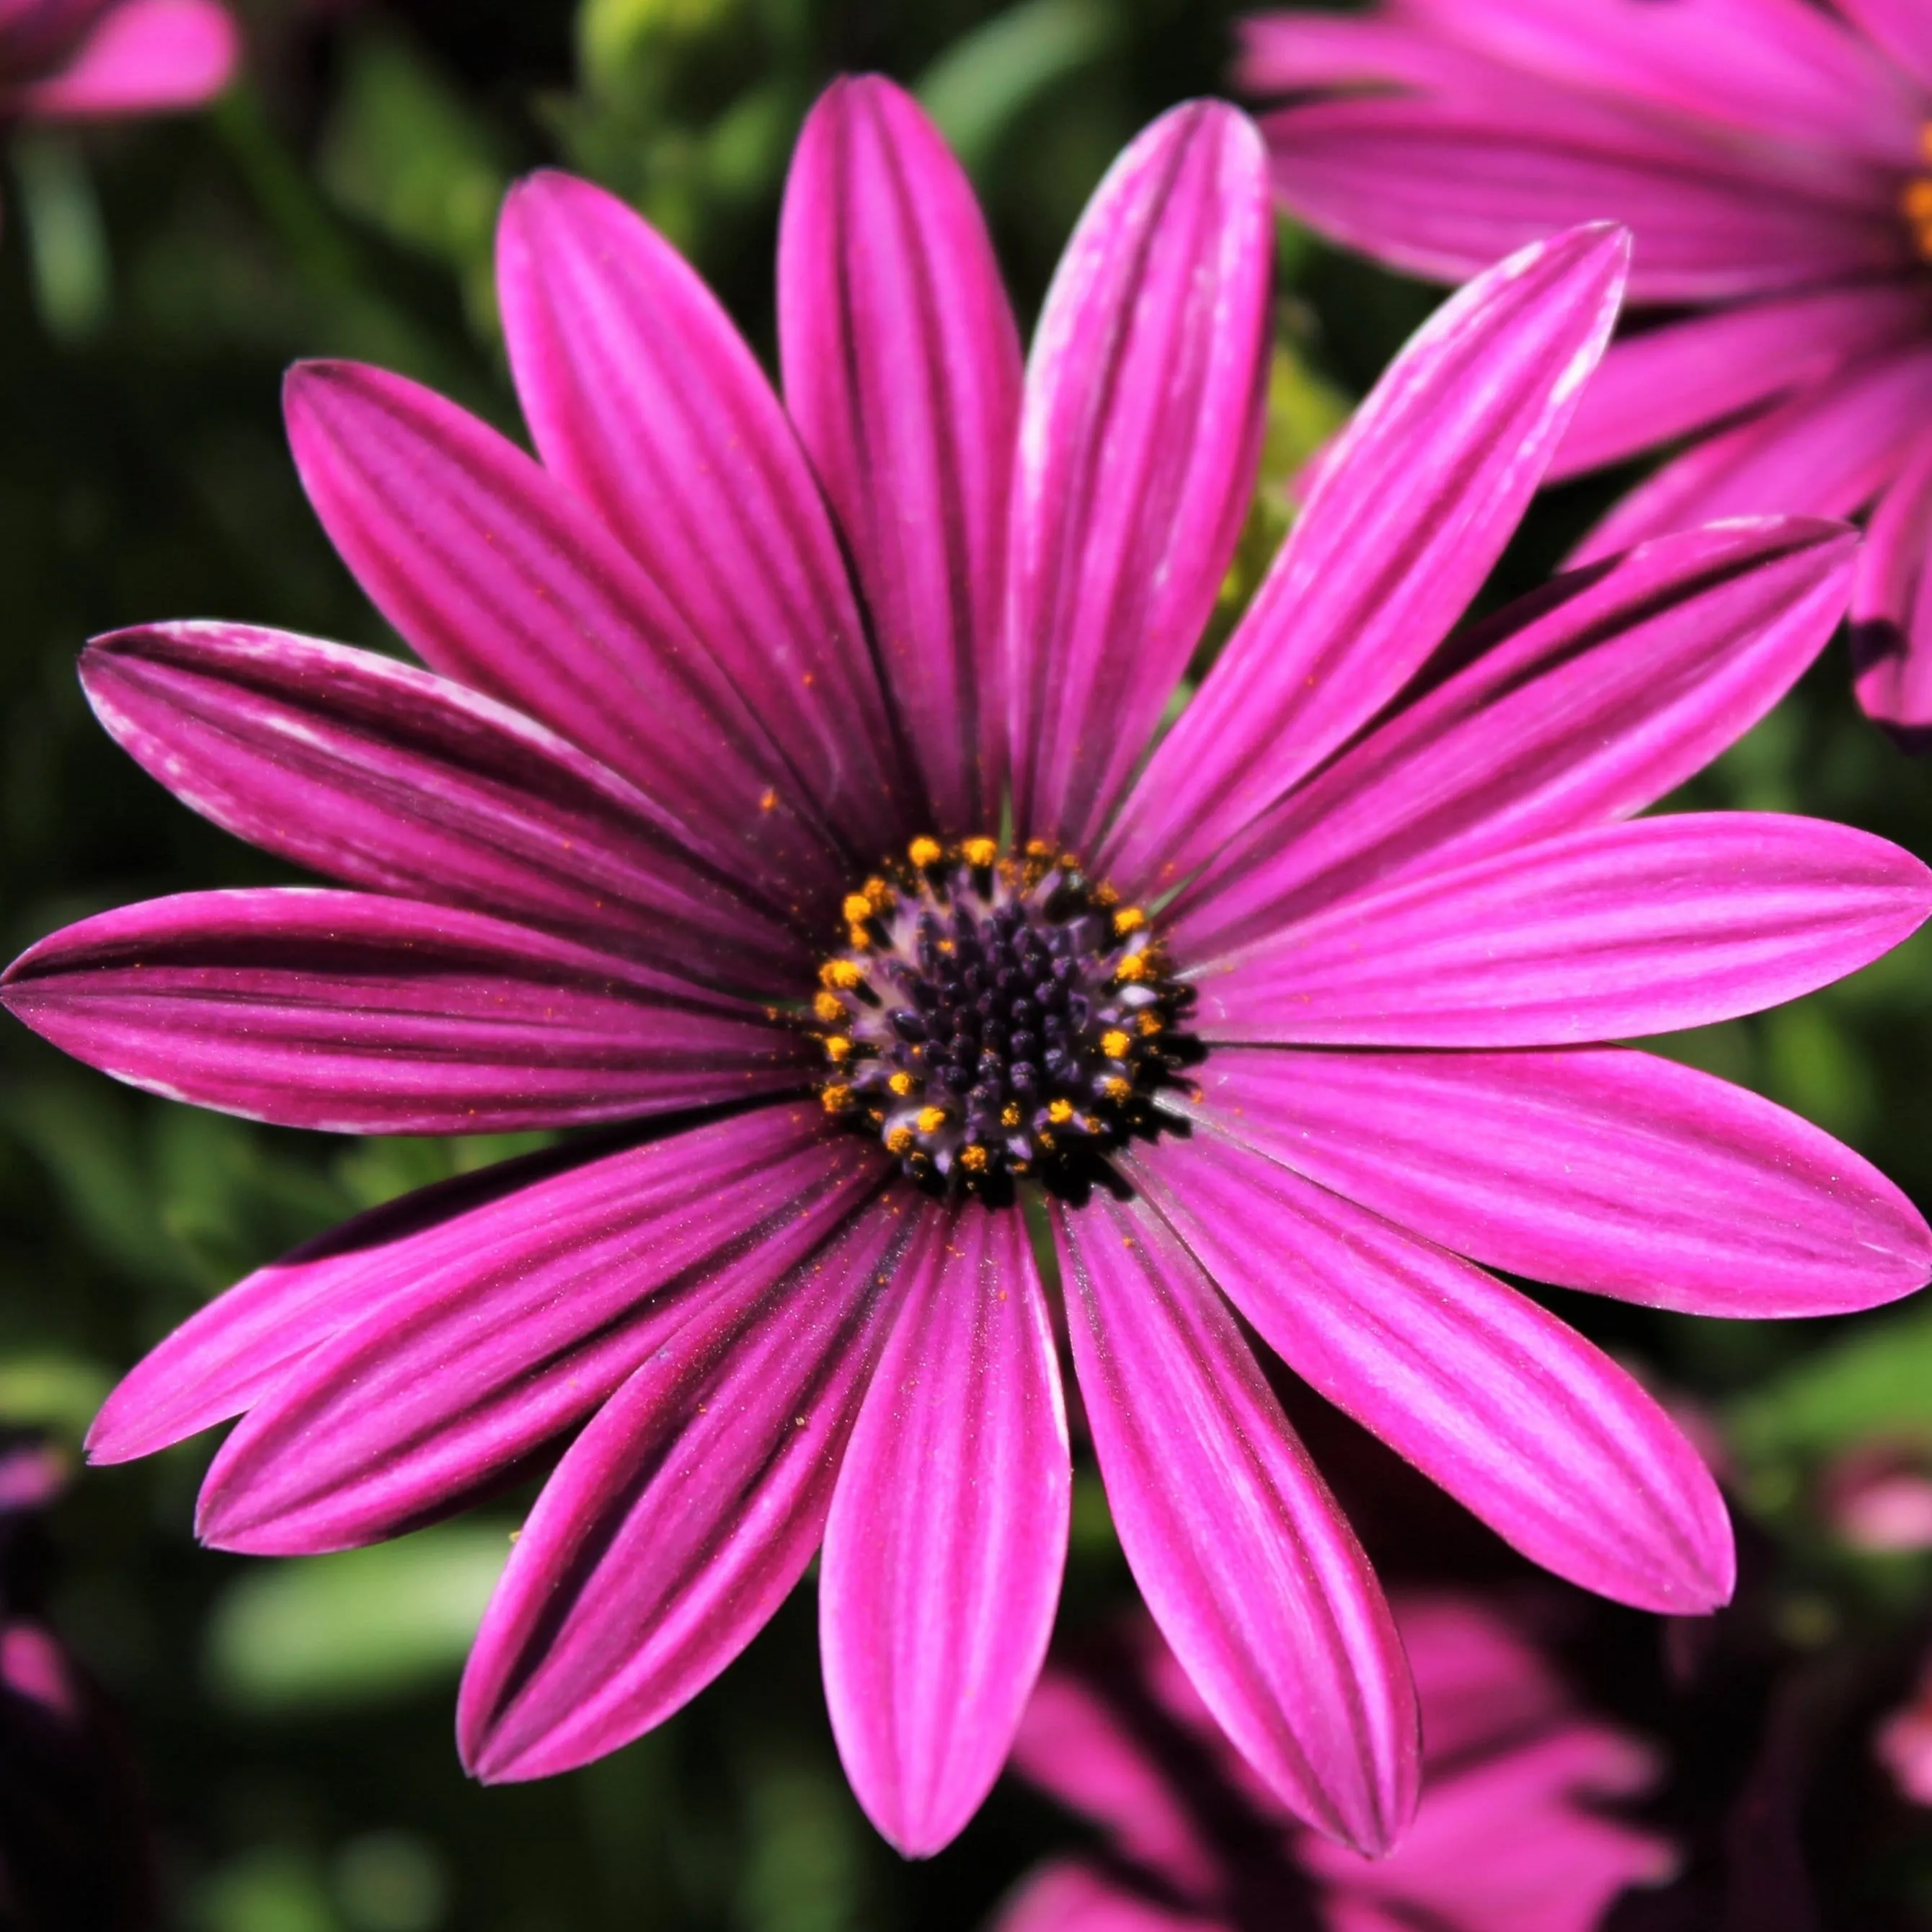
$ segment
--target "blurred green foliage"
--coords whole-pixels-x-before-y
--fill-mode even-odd
[[[798,122],[832,74],[873,65],[915,86],[971,166],[1022,310],[1030,317],[1074,216],[1120,145],[1163,106],[1218,82],[1232,9],[1217,0],[584,0],[260,4],[251,13],[249,78],[197,120],[10,140],[0,248],[0,916],[10,952],[73,917],[140,896],[286,876],[164,798],[94,728],[71,674],[84,637],[147,618],[232,616],[394,650],[308,514],[281,442],[277,385],[295,356],[362,356],[428,380],[514,428],[489,275],[495,208],[506,182],[532,166],[572,166],[628,197],[692,256],[767,353],[777,202]],[[83,1479],[56,1521],[58,1618],[126,1709],[157,1797],[174,1923],[198,1932],[583,1932],[622,1926],[764,1932],[964,1932],[1057,1831],[1044,1806],[1004,1789],[958,1846],[926,1868],[903,1867],[866,1828],[839,1778],[820,1698],[808,1590],[693,1709],[616,1759],[542,1786],[483,1792],[463,1780],[449,1738],[454,1676],[522,1498],[380,1550],[271,1565],[198,1551],[190,1522],[206,1443]],[[353,1210],[535,1142],[351,1142],[221,1120],[112,1088],[8,1027],[0,1046],[0,1422],[35,1424],[75,1446],[103,1390],[145,1347],[232,1279]],[[1932,1436],[1932,1322],[1909,1308],[1851,1322],[1750,1326],[1696,1322],[1567,1298],[1563,1312],[1724,1423],[1750,1501],[1816,1630],[1920,1631],[1925,1593],[1874,1591],[1822,1548],[1805,1500],[1832,1457],[1877,1430]],[[1672,1043],[1672,1048],[1810,1114],[1932,1200],[1932,940],[1922,940],[1853,980],[1778,1014]],[[1284,232],[1263,480],[1208,652],[1250,595],[1293,514],[1294,480],[1436,296]],[[1822,812],[1932,850],[1932,796],[1923,772],[1856,716],[1838,651],[1785,706],[1688,790],[1684,802]],[[1570,485],[1544,501],[1497,574],[1496,597],[1540,581],[1624,477]],[[1066,1616],[1077,1622],[1126,1600],[1125,1572],[1096,1482],[1082,1474]]]

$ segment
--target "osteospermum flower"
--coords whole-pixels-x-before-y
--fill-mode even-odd
[[[1609,514],[1579,556],[1604,557],[1646,538],[1726,515],[1769,512],[1846,515],[1876,503],[1854,606],[1858,696],[1868,712],[1916,740],[1932,719],[1932,10],[1915,0],[1384,0],[1364,15],[1262,14],[1246,24],[1243,81],[1257,94],[1319,95],[1267,118],[1276,186],[1288,208],[1322,231],[1410,273],[1457,281],[1511,249],[1586,219],[1616,219],[1635,234],[1630,299],[1676,313],[1612,348],[1551,469],[1564,476],[1688,438],[1691,443]]]
[[[1580,1711],[1550,1660],[1501,1608],[1474,1594],[1444,1592],[1399,1598],[1397,1621],[1415,1674],[1426,1738],[1422,1799],[1414,1831],[1390,1856],[1373,1862],[1300,1829],[1222,1740],[1185,1674],[1150,1628],[1136,1623],[1048,1667],[1023,1721],[1014,1754],[1016,1769],[1106,1832],[1106,1857],[1058,1860],[1029,1878],[999,1918],[997,1932],[1594,1932],[1621,1892],[1668,1876],[1676,1860],[1666,1840],[1614,1816],[1607,1804],[1640,1795],[1657,1780],[1655,1760],[1636,1740]]]
[[[0,121],[118,118],[199,106],[226,86],[239,57],[238,36],[231,14],[215,0],[0,0]]]
[[[137,1456],[245,1411],[208,1475],[199,1526],[220,1547],[286,1553],[354,1545],[420,1523],[565,1443],[484,1618],[460,1698],[461,1749],[484,1778],[528,1778],[593,1759],[676,1710],[748,1642],[821,1549],[820,1626],[831,1718],[857,1793],[896,1844],[928,1852],[959,1829],[997,1774],[1048,1639],[1066,1540],[1070,1472],[1051,1303],[1020,1208],[1040,1202],[1059,1264],[1074,1372],[1122,1540],[1150,1609],[1212,1711],[1282,1801],[1342,1839],[1385,1846],[1414,1801],[1415,1710],[1398,1637],[1366,1562],[1294,1437],[1234,1316],[1539,1562],[1632,1604],[1692,1612],[1730,1588],[1730,1528],[1709,1475],[1627,1374],[1478,1263],[1707,1313],[1806,1313],[1882,1301],[1927,1279],[1932,1234],[1871,1168],[1786,1113],[1675,1064],[1588,1043],[1741,1013],[1831,980],[1896,943],[1932,908],[1932,874],[1895,848],[1836,825],[1746,814],[1624,822],[1758,718],[1822,645],[1844,603],[1853,539],[1835,525],[1758,522],[1668,539],[1558,587],[1440,654],[1523,508],[1613,321],[1625,244],[1600,228],[1513,259],[1448,304],[1367,404],[1251,614],[1173,728],[1148,750],[1217,595],[1257,466],[1270,219],[1258,136],[1228,107],[1178,108],[1120,159],[1069,245],[1025,369],[983,225],[959,167],[904,94],[864,80],[834,87],[800,137],[780,237],[782,406],[712,298],[667,244],[608,194],[554,174],[518,188],[503,216],[499,279],[512,366],[542,460],[408,381],[342,364],[298,368],[287,393],[297,465],[349,566],[431,669],[233,624],[160,626],[90,646],[82,678],[107,728],[176,794],[221,824],[356,889],[201,892],[104,914],[44,940],[8,971],[6,1003],[68,1051],[154,1091],[281,1122],[361,1133],[548,1128],[657,1118],[632,1144],[573,1146],[382,1209],[248,1279],[159,1347],[112,1395],[92,1436],[98,1459]]]

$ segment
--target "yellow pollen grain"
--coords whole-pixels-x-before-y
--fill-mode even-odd
[[[1132,1093],[1132,1084],[1124,1077],[1115,1076],[1107,1078],[1102,1083],[1102,1090],[1106,1097],[1116,1104],[1124,1102]]]
[[[822,1022],[827,1024],[836,1024],[844,1018],[846,1010],[843,1003],[830,991],[822,991],[814,998],[813,1006],[814,1015]]]
[[[968,1145],[962,1150],[959,1157],[960,1164],[970,1172],[978,1173],[984,1172],[989,1164],[990,1156],[988,1150],[982,1145],[974,1144]]]
[[[847,938],[849,947],[854,951],[866,951],[872,947],[872,936],[866,927],[855,924],[848,927]]]
[[[993,839],[987,837],[976,837],[962,842],[961,850],[968,863],[976,868],[984,868],[992,866],[998,854],[997,842]]]
[[[776,808],[778,802],[778,796],[775,788],[767,788],[758,801],[761,812],[769,812]]]
[[[934,1134],[945,1124],[947,1116],[944,1109],[937,1106],[929,1106],[921,1109],[916,1117],[916,1124],[920,1133],[928,1135]]]
[[[890,1090],[896,1096],[904,1097],[912,1092],[916,1084],[914,1076],[902,1070],[890,1075],[887,1084]]]
[[[1932,178],[1918,177],[1909,182],[1903,191],[1901,205],[1907,217],[1916,223],[1923,223],[1932,218]]]
[[[862,970],[854,962],[836,959],[826,962],[820,968],[820,976],[821,982],[826,988],[850,989],[860,985],[864,978]]]
[[[827,1114],[837,1114],[846,1111],[852,1104],[853,1095],[850,1086],[842,1083],[834,1083],[824,1089],[820,1096],[822,1106]]]
[[[832,1035],[826,1037],[824,1042],[824,1049],[829,1058],[836,1064],[842,1062],[850,1057],[853,1048],[853,1042],[850,1038],[842,1035]]]
[[[842,903],[842,915],[852,925],[860,926],[872,917],[874,910],[872,902],[862,892],[856,892],[847,896]]]
[[[1104,908],[1114,905],[1118,901],[1119,895],[1117,889],[1110,884],[1103,883],[1094,889],[1092,897],[1096,904]]]
[[[1132,1045],[1131,1037],[1124,1030],[1117,1028],[1108,1030],[1102,1035],[1100,1044],[1102,1053],[1109,1059],[1118,1060],[1126,1057]]]
[[[1123,937],[1143,928],[1148,922],[1146,914],[1140,908],[1130,905],[1120,908],[1114,913],[1113,925],[1115,933]]]
[[[1024,849],[1028,857],[1040,860],[1051,859],[1054,848],[1048,842],[1040,838],[1035,838],[1028,842]]]
[[[1138,1030],[1143,1036],[1151,1037],[1157,1035],[1163,1030],[1164,1023],[1158,1015],[1150,1012],[1141,1015],[1137,1023]]]
[[[1135,953],[1123,959],[1117,968],[1115,976],[1120,980],[1130,982],[1142,982],[1151,976],[1152,968],[1144,955]]]
[[[1021,1109],[1017,1103],[1008,1102],[1002,1109],[1000,1118],[1001,1125],[1010,1129],[1016,1128],[1021,1125],[1022,1116]]]
[[[903,1156],[912,1147],[916,1136],[910,1127],[902,1124],[891,1127],[884,1136],[883,1142],[887,1151],[896,1156]]]
[[[922,836],[913,840],[908,848],[908,856],[911,863],[916,867],[925,868],[938,864],[944,856],[944,848],[933,838]]]
[[[1075,1111],[1072,1102],[1064,1098],[1058,1098],[1049,1102],[1047,1110],[1049,1120],[1054,1126],[1064,1126],[1073,1119]]]
[[[890,905],[895,896],[893,890],[884,878],[872,876],[865,881],[862,890],[870,907],[875,911],[883,911]]]

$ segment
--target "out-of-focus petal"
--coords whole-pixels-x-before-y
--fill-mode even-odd
[[[1870,519],[1852,601],[1852,635],[1858,699],[1868,715],[1894,729],[1910,745],[1925,742],[1920,734],[1932,734],[1932,435],[1922,433],[1913,454],[1881,498]]]
[[[1928,14],[1920,0],[1834,0],[1834,4],[1906,70],[1921,88],[1932,93],[1932,14]]]
[[[1150,1611],[1223,1731],[1282,1802],[1326,1833],[1372,1854],[1392,1844],[1413,1812],[1419,1771],[1414,1693],[1393,1622],[1367,1562],[1294,1434],[1233,1319],[1198,1264],[1144,1202],[1122,1204],[1099,1192],[1078,1213],[1056,1207],[1053,1220],[1066,1286],[1072,1351],[1102,1475],[1124,1552]]]
[[[1621,0],[1395,0],[1406,21],[1584,96],[1608,96],[1676,117],[1726,124],[1780,145],[1802,142],[1822,152],[1857,154],[1888,169],[1912,165],[1925,104],[1916,90],[1828,10],[1805,0],[1696,0],[1672,6],[1667,32],[1645,6]]]
[[[1436,1243],[1516,1274],[1690,1313],[1756,1318],[1841,1313],[1891,1300],[1922,1286],[1932,1272],[1932,1232],[1906,1197],[1860,1156],[1798,1117],[1738,1087],[1654,1055],[1614,1048],[1504,1053],[1352,1053],[1272,1048],[1214,1053],[1193,1075],[1202,1099],[1164,1102]]]
[[[1020,836],[1043,835],[1088,850],[1163,710],[1211,611],[1253,489],[1262,422],[1271,232],[1262,149],[1254,127],[1232,107],[1197,101],[1172,110],[1124,152],[1096,194],[1066,249],[1047,299],[1028,368],[1012,507],[1008,677],[1015,816]]]
[[[1050,1865],[1029,1877],[995,1919],[992,1932],[1235,1932],[1227,1923],[1176,1909],[1130,1892],[1115,1876],[1070,1861]]]
[[[246,626],[190,623],[140,628],[94,640],[82,656],[80,676],[98,718],[125,750],[189,806],[238,836],[331,877],[375,890],[497,914],[701,979],[793,995],[809,972],[810,954],[798,932],[689,855],[656,808],[632,785],[539,724],[461,685],[370,652]]]
[[[1770,298],[1665,324],[1613,344],[1587,386],[1580,407],[1550,467],[1552,478],[1563,478],[1628,458],[1712,425],[1830,374],[1858,358],[1892,350],[1927,333],[1929,308],[1924,291],[1913,281],[1858,282]]]
[[[106,11],[61,70],[24,87],[0,89],[0,110],[40,119],[104,118],[196,107],[226,87],[240,61],[242,41],[234,18],[217,0],[123,0]]]
[[[1004,1765],[1050,1638],[1066,1550],[1072,1472],[1050,1315],[1022,1216],[970,1204],[928,1214],[902,1268],[899,1311],[848,1445],[826,1526],[820,1588],[821,1643],[830,1719],[854,1792],[883,1834],[906,1856],[928,1856],[952,1840],[980,1804]]]
[[[1403,687],[1460,617],[1514,530],[1614,325],[1629,248],[1623,231],[1599,226],[1574,232],[1503,262],[1456,295],[1405,350],[1323,461],[1320,478],[1249,614],[1136,784],[1106,848],[1102,868],[1136,893],[1186,877],[1237,831],[1370,719]]]
[[[1657,536],[1724,519],[1772,512],[1840,517],[1858,512],[1897,474],[1932,410],[1932,353],[1922,350],[1859,363],[1690,449],[1630,494],[1593,530],[1570,560],[1575,566],[1606,557]]]
[[[1155,1160],[1130,1157],[1129,1170],[1260,1334],[1299,1374],[1449,1492],[1533,1561],[1585,1587],[1640,1607],[1676,1615],[1707,1610],[1728,1599],[1735,1576],[1730,1527],[1714,1480],[1678,1430],[1628,1375],[1558,1319],[1486,1274],[1216,1135],[1163,1146]]]
[[[794,434],[762,371],[728,316],[692,268],[631,208],[592,184],[550,171],[513,188],[500,222],[496,263],[507,346],[520,397],[543,462],[596,511],[771,733],[832,822],[850,831],[868,822],[904,824],[919,814],[832,523]]]
[[[916,1216],[862,1211],[836,1244],[775,1282],[709,1305],[637,1370],[579,1436],[539,1496],[484,1616],[459,1694],[458,1730],[464,1763],[486,1782],[518,1781],[572,1768],[631,1742],[688,1701],[737,1655],[788,1594],[818,1546],[838,1464],[884,1334],[897,1271]]]
[[[809,1078],[806,1046],[753,1007],[598,951],[466,910],[370,895],[304,888],[188,893],[98,915],[42,940],[7,969],[0,998],[16,1017],[76,1058],[146,1090],[252,1118],[340,1132],[472,1132],[590,1123],[798,1090]]]
[[[1549,128],[1544,114],[1516,117],[1420,97],[1327,100],[1275,112],[1264,118],[1275,188],[1292,212],[1334,238],[1423,277],[1461,282],[1527,244],[1589,220],[1615,220],[1639,237],[1630,275],[1630,298],[1647,304],[1725,302],[1909,266],[1908,232],[1870,183],[1809,180],[1766,155],[1748,155],[1634,120],[1618,134],[1585,119],[1572,135]]]
[[[443,1510],[582,1420],[688,1323],[716,1304],[764,1287],[810,1254],[875,1193],[885,1163],[856,1136],[826,1134],[815,1106],[769,1107],[588,1164],[433,1234],[367,1256],[360,1272],[340,1271],[329,1296],[344,1325],[277,1378],[224,1446],[204,1482],[196,1526],[203,1541],[222,1548],[284,1555],[350,1547],[397,1534]]]
[[[872,620],[875,646],[932,801],[932,830],[953,836],[978,834],[997,824],[1006,732],[999,665],[1008,505],[1022,382],[1018,332],[982,216],[965,174],[916,103],[890,81],[869,75],[836,81],[808,116],[794,154],[782,218],[778,257],[780,348],[787,402],[846,536]]]
[[[1574,573],[1509,608],[1454,647],[1472,659],[1466,668],[1399,712],[1239,837],[1175,902],[1170,927],[1179,956],[1198,958],[1232,949],[1311,910],[1456,860],[1471,859],[1640,811],[1692,776],[1772,708],[1828,640],[1844,613],[1854,568],[1856,537],[1841,525],[1764,518],[1750,524],[1664,538],[1592,572]]]
[[[1505,64],[1384,13],[1363,16],[1274,10],[1249,16],[1235,23],[1238,53],[1234,80],[1242,93],[1264,98],[1334,88],[1402,87],[1444,93],[1465,100],[1499,93],[1520,103],[1541,89],[1525,82]]]
[[[1679,1030],[1765,1009],[1841,978],[1898,945],[1932,914],[1932,872],[1902,848],[1830,821],[1756,812],[1678,814],[1591,829],[1424,875],[1385,892],[1347,901],[1258,941],[1234,959],[1190,968],[1200,998],[1193,1025],[1204,1040],[1307,1044],[1480,1047],[1578,1044]]]
[[[670,600],[577,495],[506,440],[460,408],[405,379],[357,364],[309,363],[291,371],[284,394],[291,443],[303,483],[330,536],[372,600],[433,668],[535,716],[628,778],[671,814],[706,860],[806,914],[842,890],[852,863],[819,815],[818,770],[795,761],[807,714],[793,706],[784,720],[758,716]]]

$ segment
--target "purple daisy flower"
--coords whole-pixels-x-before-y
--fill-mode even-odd
[[[239,38],[231,14],[216,0],[0,0],[0,120],[86,120],[121,118],[200,106],[226,86],[239,58]]]
[[[542,461],[416,385],[358,366],[298,368],[287,404],[302,478],[350,567],[430,668],[233,624],[158,626],[95,642],[82,674],[106,728],[176,794],[226,828],[358,889],[200,892],[101,915],[42,941],[8,971],[6,1004],[67,1051],[150,1090],[276,1121],[352,1132],[452,1132],[674,1118],[626,1144],[571,1147],[381,1209],[242,1282],[135,1368],[95,1425],[97,1460],[140,1455],[240,1413],[202,1491],[200,1533],[220,1547],[286,1553],[352,1546],[416,1525],[562,1448],[484,1619],[460,1699],[465,1761],[492,1780],[557,1772],[632,1739],[686,1702],[745,1646],[822,1550],[820,1627],[831,1717],[855,1790],[893,1843],[925,1853],[959,1830],[998,1774],[1047,1644],[1066,1550],[1071,1470],[1050,1298],[1019,1204],[1050,1222],[1074,1372],[1123,1544],[1151,1611],[1219,1722],[1282,1802],[1341,1840],[1386,1846],[1414,1800],[1416,1710],[1398,1636],[1366,1561],[1292,1433],[1235,1316],[1538,1562],[1632,1604],[1700,1611],[1730,1590],[1730,1530],[1708,1472],[1627,1373],[1480,1264],[1705,1313],[1810,1315],[1903,1295],[1932,1273],[1932,1230],[1858,1157],[1766,1102],[1666,1060],[1591,1043],[1722,1018],[1820,986],[1894,945],[1932,910],[1932,874],[1861,832],[1762,814],[1626,822],[1759,718],[1823,646],[1846,601],[1855,539],[1836,524],[1761,520],[1669,538],[1572,578],[1445,647],[1535,488],[1615,319],[1626,239],[1598,227],[1524,252],[1450,302],[1364,408],[1241,629],[1150,753],[1227,568],[1257,466],[1268,313],[1270,218],[1260,136],[1226,106],[1182,106],[1120,158],[1070,242],[1025,368],[987,235],[962,171],[907,96],[868,79],[835,86],[800,137],[780,236],[782,406],[714,299],[664,242],[608,194],[556,174],[518,188],[502,219],[500,275],[512,365]]]
[[[1670,1876],[1677,1858],[1667,1840],[1606,1814],[1604,1802],[1642,1795],[1658,1781],[1661,1765],[1637,1740],[1584,1712],[1520,1619],[1478,1594],[1442,1591],[1398,1597],[1398,1624],[1415,1674],[1426,1738],[1424,1795],[1414,1831],[1391,1855],[1372,1862],[1300,1829],[1224,1742],[1173,1655],[1144,1624],[1129,1624],[1048,1666],[1022,1724],[1013,1762],[1022,1774],[1103,1829],[1106,1855],[1052,1862],[1028,1880],[998,1919],[996,1932],[1595,1932],[1620,1893]]]
[[[1256,94],[1323,95],[1266,118],[1275,184],[1286,206],[1319,230],[1409,273],[1456,282],[1525,243],[1586,220],[1614,219],[1634,231],[1631,301],[1679,312],[1612,349],[1549,472],[1562,478],[1689,438],[1692,443],[1616,508],[1585,542],[1577,561],[1606,556],[1651,536],[1739,513],[1852,514],[1875,504],[1852,607],[1860,703],[1916,744],[1932,716],[1932,10],[1913,0],[1384,0],[1364,15],[1262,14],[1245,23],[1242,82]]]

